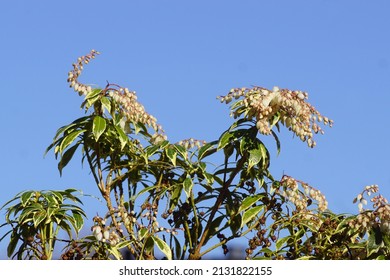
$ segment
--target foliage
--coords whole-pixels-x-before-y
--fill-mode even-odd
[[[326,196],[306,183],[286,175],[277,181],[269,172],[270,154],[261,137],[272,136],[280,153],[280,141],[277,133],[283,125],[311,148],[315,147],[314,135],[324,132],[320,124],[332,126],[333,121],[322,115],[307,102],[308,93],[274,87],[272,91],[261,87],[232,89],[226,96],[219,97],[220,101],[229,104],[234,122],[218,139],[210,142],[188,139],[173,143],[168,141],[163,129],[137,100],[136,93],[118,85],[108,83],[105,88],[93,88],[78,81],[83,67],[99,53],[93,50],[90,54],[80,57],[67,76],[70,86],[84,98],[82,105],[86,115],[60,128],[46,152],[54,151],[60,175],[78,150],[82,155],[82,161],[87,163],[99,191],[107,207],[107,215],[94,217],[90,235],[82,238],[72,236],[72,230],[78,233],[83,224],[84,213],[77,205],[63,203],[66,199],[81,203],[73,194],[74,190],[40,192],[28,191],[18,195],[4,206],[16,201],[20,202],[7,208],[6,225],[12,225],[8,256],[15,258],[50,259],[59,230],[65,230],[69,236],[61,259],[122,259],[125,248],[134,259],[200,259],[219,247],[226,255],[229,251],[228,242],[245,237],[249,240],[246,256],[251,259],[389,259],[389,219],[390,207],[387,201],[378,194],[372,198],[373,210],[363,209],[364,196],[379,192],[377,186],[369,186],[357,197],[360,213],[356,215],[336,214],[328,210]],[[209,163],[213,158],[221,161],[217,165]],[[13,254],[19,243],[19,250]]]
[[[68,189],[63,191],[25,191],[18,194],[3,206],[4,207],[15,201],[19,202],[6,210],[6,223],[1,226],[9,225],[13,228],[0,239],[1,241],[6,235],[11,234],[11,238],[7,250],[8,257],[23,259],[51,259],[56,242],[58,241],[56,237],[61,229],[65,231],[71,240],[73,235],[72,230],[77,234],[83,226],[85,214],[81,208],[73,203],[65,203],[69,201],[75,202],[80,204],[81,202],[79,198],[73,194],[76,190],[72,189]],[[19,248],[15,251],[19,243]]]

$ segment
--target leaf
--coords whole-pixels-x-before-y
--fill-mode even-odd
[[[33,191],[28,191],[24,192],[21,196],[21,202],[23,207],[27,207],[26,206],[35,192]]]
[[[243,214],[241,227],[242,227],[248,223],[251,220],[261,211],[264,209],[265,205],[259,205],[261,206],[257,206],[250,209]]]
[[[291,238],[292,240],[292,237],[290,236],[285,236],[287,237],[280,238],[276,241],[275,246],[275,247],[278,252],[282,247],[285,243],[286,245]]]
[[[64,200],[63,196],[60,191],[51,191],[50,194],[51,195],[56,198],[57,202],[61,204],[62,204]],[[67,190],[64,191],[67,192]]]
[[[122,255],[121,254],[117,248],[118,247],[114,247],[110,246],[107,248],[110,253],[118,260],[121,260],[122,259]]]
[[[7,256],[10,257],[11,257],[11,256],[15,250],[17,244],[19,240],[20,235],[13,232],[11,235],[11,238],[7,248]]]
[[[121,150],[123,150],[123,148],[127,145],[128,139],[127,135],[125,133],[122,128],[118,127],[120,126],[115,126],[115,128],[119,137],[118,137],[121,144]]]
[[[124,240],[126,241],[119,242],[116,246],[117,249],[121,249],[128,246],[132,243],[134,242],[131,240]]]
[[[168,260],[172,260],[172,253],[170,247],[161,239],[157,236],[151,236],[154,242],[162,253],[166,256]]]
[[[94,89],[90,91],[90,92],[86,94],[85,99],[91,99],[95,97],[100,94],[102,90],[97,88],[98,89]]]
[[[76,233],[79,233],[82,228],[84,223],[84,219],[83,219],[82,215],[75,211],[72,211],[73,217],[75,221],[74,225]]]
[[[193,185],[193,182],[190,176],[188,174],[186,178],[183,182],[183,184],[184,190],[187,196],[187,198],[190,197]]]
[[[214,141],[209,143],[208,143],[203,146],[199,149],[198,156],[198,160],[202,160],[204,158],[216,152],[218,150],[213,146],[218,143],[218,141]]]
[[[181,247],[181,243],[179,241],[176,236],[173,236],[175,245],[175,249],[176,259],[181,259],[182,251]]]
[[[281,154],[280,153],[281,147],[280,141],[278,137],[274,131],[272,129],[271,132],[273,136],[275,139],[277,147],[277,155]]]
[[[215,235],[218,231],[221,223],[225,217],[226,216],[220,216],[216,218],[211,222],[211,223],[209,227],[209,231],[207,235],[206,242]]]
[[[183,159],[187,159],[187,150],[182,146],[178,144],[174,144],[175,149],[178,151],[183,158]]]
[[[101,102],[103,106],[103,108],[105,108],[110,114],[111,112],[111,103],[108,98],[104,96],[104,97],[101,98]]]
[[[61,228],[66,231],[66,232],[71,240],[72,238],[72,232],[70,227],[68,223],[64,220],[60,220],[58,224],[60,227]]]
[[[214,176],[212,174],[208,173],[204,173],[204,175],[206,179],[208,184],[211,185],[214,183]]]
[[[39,227],[43,220],[45,220],[47,216],[46,212],[43,210],[44,211],[35,212],[33,215],[33,219],[34,227],[37,228]]]
[[[250,170],[254,165],[258,164],[263,157],[264,153],[263,155],[262,145],[260,145],[254,149],[250,150],[249,153],[248,166],[248,170]]]
[[[74,131],[63,138],[60,145],[59,144],[59,148],[58,152],[62,153],[78,136],[86,131],[85,129],[81,129],[83,130],[78,130]]]
[[[222,134],[218,142],[218,145],[217,150],[218,150],[222,149],[229,144],[231,139],[233,136],[233,134],[228,131],[226,131],[226,132]]]
[[[141,195],[146,192],[150,191],[159,187],[161,186],[158,185],[155,185],[151,186],[144,188],[134,196],[133,195],[130,199],[133,201],[134,201]]]
[[[367,244],[367,256],[369,256],[373,254],[374,253],[378,252],[382,245],[383,245],[383,241],[382,234],[379,228],[372,228],[369,233],[368,241]]]
[[[261,194],[256,194],[258,195],[249,196],[245,198],[242,202],[241,206],[239,207],[238,212],[240,212],[244,211],[250,207],[265,195]]]
[[[138,236],[139,240],[143,240],[147,235],[149,232],[147,228],[145,227],[141,228],[138,232]]]
[[[170,209],[173,210],[177,205],[179,201],[180,196],[183,188],[183,185],[181,184],[177,184],[172,186],[173,189],[171,198],[170,199]]]
[[[96,143],[100,137],[104,132],[104,131],[106,128],[106,121],[103,117],[99,116],[95,116],[93,122],[92,132],[95,138]]]
[[[147,147],[146,150],[146,155],[148,158],[155,154],[160,148],[160,146],[158,145],[151,145]]]
[[[173,166],[177,167],[176,166],[177,150],[171,147],[168,147],[165,151],[168,158],[169,158],[173,165]]]
[[[237,214],[228,222],[230,223],[229,225],[233,235],[234,235],[240,230],[242,223],[242,218],[241,214]]]
[[[63,168],[67,166],[67,165],[70,161],[74,155],[74,154],[78,147],[80,143],[78,143],[76,144],[70,148],[62,155],[61,159],[58,164],[58,169],[60,173],[60,176],[62,176],[62,172]]]

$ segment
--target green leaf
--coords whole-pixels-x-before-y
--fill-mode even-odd
[[[229,144],[233,136],[233,134],[228,131],[226,131],[226,132],[222,134],[218,142],[218,145],[217,150],[223,149],[223,148]]]
[[[51,194],[54,198],[55,196],[56,201],[61,204],[62,204],[64,200],[63,196],[60,191],[50,191],[50,196]],[[65,194],[67,191],[68,190],[65,190]]]
[[[118,247],[115,247],[109,246],[107,249],[110,253],[111,254],[118,260],[121,260],[122,258],[122,256],[120,252],[117,248]]]
[[[86,94],[85,99],[91,99],[95,97],[100,94],[102,90],[97,88],[98,89],[94,89],[90,91],[90,92]]]
[[[222,221],[224,220],[225,216],[222,215],[214,219],[211,223],[209,227],[209,231],[207,235],[206,242],[210,239],[218,232],[220,228],[219,228]]]
[[[128,139],[128,138],[124,131],[119,126],[115,126],[115,128],[119,137],[118,137],[121,144],[121,150],[123,150],[123,148],[127,145]]]
[[[206,179],[208,184],[211,185],[214,183],[214,176],[212,174],[208,173],[204,173],[204,175]]]
[[[68,223],[64,220],[60,220],[58,224],[60,227],[61,228],[66,231],[66,232],[70,239],[72,239],[72,232],[70,227]]]
[[[126,241],[119,242],[115,247],[120,250],[121,249],[128,246],[132,243],[134,242],[131,240],[124,240]]]
[[[178,151],[183,158],[183,159],[187,159],[187,150],[182,146],[178,144],[174,144],[175,149]]]
[[[190,176],[187,175],[186,179],[183,182],[184,191],[185,191],[187,198],[190,197],[192,191],[193,183],[193,182]]]
[[[262,146],[261,144],[256,147],[256,148],[249,151],[248,168],[249,171],[254,165],[257,165],[264,156],[263,144]]]
[[[274,131],[272,129],[271,132],[273,136],[275,139],[277,147],[277,155],[281,154],[280,153],[281,147],[280,141],[278,137]]]
[[[214,147],[218,142],[219,141],[214,141],[209,143],[208,143],[203,146],[199,149],[198,156],[198,160],[201,160],[206,157],[216,152],[218,150]]]
[[[95,138],[96,143],[100,137],[104,132],[106,128],[106,121],[103,117],[99,116],[95,116],[93,121],[93,125],[92,132]]]
[[[254,195],[246,197],[242,202],[241,206],[239,208],[238,212],[241,212],[246,210],[254,204],[263,197],[264,197],[264,194],[256,194],[258,195]]]
[[[32,196],[34,195],[35,191],[28,191],[24,192],[21,196],[21,202],[23,207],[27,207],[26,206],[29,202]]]
[[[173,236],[175,245],[175,249],[176,259],[181,259],[182,251],[181,247],[181,243],[179,241],[176,236]]]
[[[291,239],[293,238],[290,236],[285,236],[287,237],[280,238],[276,241],[275,246],[276,250],[279,251],[282,247],[284,244],[288,244],[286,243]]]
[[[241,214],[237,214],[232,218],[231,218],[229,222],[229,226],[231,230],[233,235],[234,235],[239,231],[242,226],[242,218]]]
[[[166,256],[168,260],[172,260],[172,253],[170,247],[161,239],[157,236],[151,236],[154,242],[162,253]]]
[[[147,228],[145,227],[141,228],[138,232],[138,236],[139,240],[143,240],[148,234],[149,232]]]
[[[9,257],[13,256],[12,255],[15,250],[17,244],[19,240],[20,236],[19,234],[15,234],[14,232],[11,234],[11,238],[7,248],[7,256]]]
[[[144,188],[134,196],[133,195],[130,199],[133,201],[135,201],[141,194],[142,196],[142,194],[157,188],[161,186],[158,185],[155,185],[151,186]]]
[[[104,96],[104,97],[101,98],[101,101],[104,109],[105,108],[110,114],[111,112],[111,103],[108,98]]]
[[[46,219],[47,215],[48,214],[44,211],[38,211],[40,212],[35,212],[33,215],[33,219],[34,227],[37,228],[39,227],[43,220],[44,221]]]
[[[67,166],[67,165],[70,161],[74,155],[74,154],[78,147],[80,143],[78,143],[76,144],[70,148],[62,155],[61,159],[58,164],[58,169],[60,173],[60,176],[62,176],[62,172],[63,168]]]
[[[62,153],[78,136],[86,131],[85,129],[81,129],[83,130],[78,130],[74,131],[63,138],[60,145],[59,144],[59,148],[58,152]]]
[[[75,221],[75,225],[74,223],[76,233],[79,233],[82,228],[84,223],[84,219],[83,219],[82,215],[75,211],[72,211],[73,217]]]
[[[151,145],[147,147],[146,150],[146,154],[148,158],[155,154],[160,148],[160,146],[158,145]]]
[[[369,233],[369,235],[367,245],[367,256],[369,256],[373,254],[374,253],[378,252],[384,243],[383,244],[383,239],[382,234],[379,228],[372,228]]]
[[[172,195],[170,199],[170,209],[173,210],[177,205],[179,201],[180,197],[183,187],[183,185],[181,184],[177,184],[172,186],[173,190]]]
[[[177,150],[171,147],[168,147],[165,151],[168,158],[169,158],[173,165],[173,166],[177,167],[176,166]]]
[[[242,227],[245,225],[257,215],[264,209],[265,205],[259,205],[261,206],[256,206],[243,213],[241,228]]]

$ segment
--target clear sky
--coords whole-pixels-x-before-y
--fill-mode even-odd
[[[286,131],[281,134],[282,150],[280,155],[271,159],[271,170],[277,179],[285,173],[319,188],[327,197],[330,209],[336,212],[357,212],[357,207],[351,203],[355,195],[367,184],[378,184],[382,193],[390,199],[390,157],[389,138],[390,86],[390,2],[386,0],[336,0],[232,1],[226,0],[204,1],[127,1],[123,0],[107,1],[26,1],[0,1],[0,74],[2,106],[0,112],[1,123],[0,142],[2,158],[0,165],[1,190],[0,205],[18,192],[27,189],[61,189],[73,187],[90,194],[97,194],[87,168],[75,161],[68,166],[60,178],[52,152],[43,158],[44,150],[51,142],[57,128],[72,121],[84,113],[79,109],[82,99],[67,86],[66,77],[74,60],[95,48],[102,54],[85,68],[81,81],[105,86],[107,80],[135,90],[148,112],[154,115],[163,126],[170,140],[174,142],[191,137],[212,141],[231,124],[227,107],[216,100],[216,96],[225,94],[232,88],[256,85],[271,88],[276,85],[282,88],[302,90],[309,92],[309,101],[323,114],[334,120],[334,128],[325,128],[325,135],[316,137],[317,145],[313,150]],[[103,215],[103,205],[90,198],[85,198],[86,210],[90,219],[98,212]],[[0,258],[5,258],[5,241],[0,246]],[[269,150],[274,150],[275,146],[270,142]]]

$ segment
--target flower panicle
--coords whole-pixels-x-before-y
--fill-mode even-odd
[[[318,206],[318,210],[322,212],[328,209],[328,203],[324,194],[323,194],[317,189],[304,182],[287,175],[284,175],[279,183],[285,188],[282,190],[278,190],[279,193],[294,204],[298,212],[299,211],[304,211],[308,210],[308,208],[312,203],[312,201],[316,201]],[[299,190],[299,184],[303,188],[303,192]]]
[[[216,97],[222,102],[228,104],[237,99],[231,106],[231,116],[237,118],[243,115],[248,119],[254,119],[256,122],[256,126],[260,133],[265,135],[269,135],[274,125],[279,121],[291,131],[311,148],[315,147],[316,143],[313,138],[314,134],[320,133],[325,134],[320,125],[322,123],[331,127],[334,124],[332,120],[320,114],[312,105],[307,102],[308,98],[308,93],[303,91],[284,89],[280,89],[276,86],[271,90],[261,87],[256,86],[252,88],[237,88],[231,89],[227,95]]]
[[[78,79],[82,72],[85,64],[87,64],[98,55],[100,54],[99,52],[95,50],[91,50],[89,54],[79,57],[76,62],[72,64],[73,68],[72,70],[68,72],[68,76],[67,83],[68,81],[70,87],[72,88],[81,95],[85,95],[92,90],[92,87],[88,85],[82,84],[82,83],[78,81]]]
[[[378,185],[369,185],[364,188],[362,192],[360,193],[354,198],[353,203],[357,203],[359,211],[359,214],[353,219],[349,220],[349,226],[358,230],[368,230],[371,228],[375,227],[379,228],[382,233],[390,235],[390,205],[388,201],[385,197],[378,193],[379,189]],[[369,210],[364,207],[368,204],[367,197],[372,197],[368,200],[371,202],[373,209]]]
[[[166,139],[166,136],[162,127],[162,126],[157,123],[157,119],[151,114],[147,113],[143,105],[139,101],[138,103],[136,92],[114,84],[107,84],[106,88],[101,91],[106,97],[110,97],[117,105],[119,111],[127,123],[140,123],[153,129],[157,133],[152,137],[152,141],[157,140]],[[85,64],[87,64],[99,54],[96,50],[92,50],[89,54],[79,57],[76,63],[73,63],[73,69],[68,74],[68,78],[67,80],[71,88],[73,88],[80,96],[82,95],[86,96],[94,89],[89,85],[83,84],[78,80],[83,70]]]

